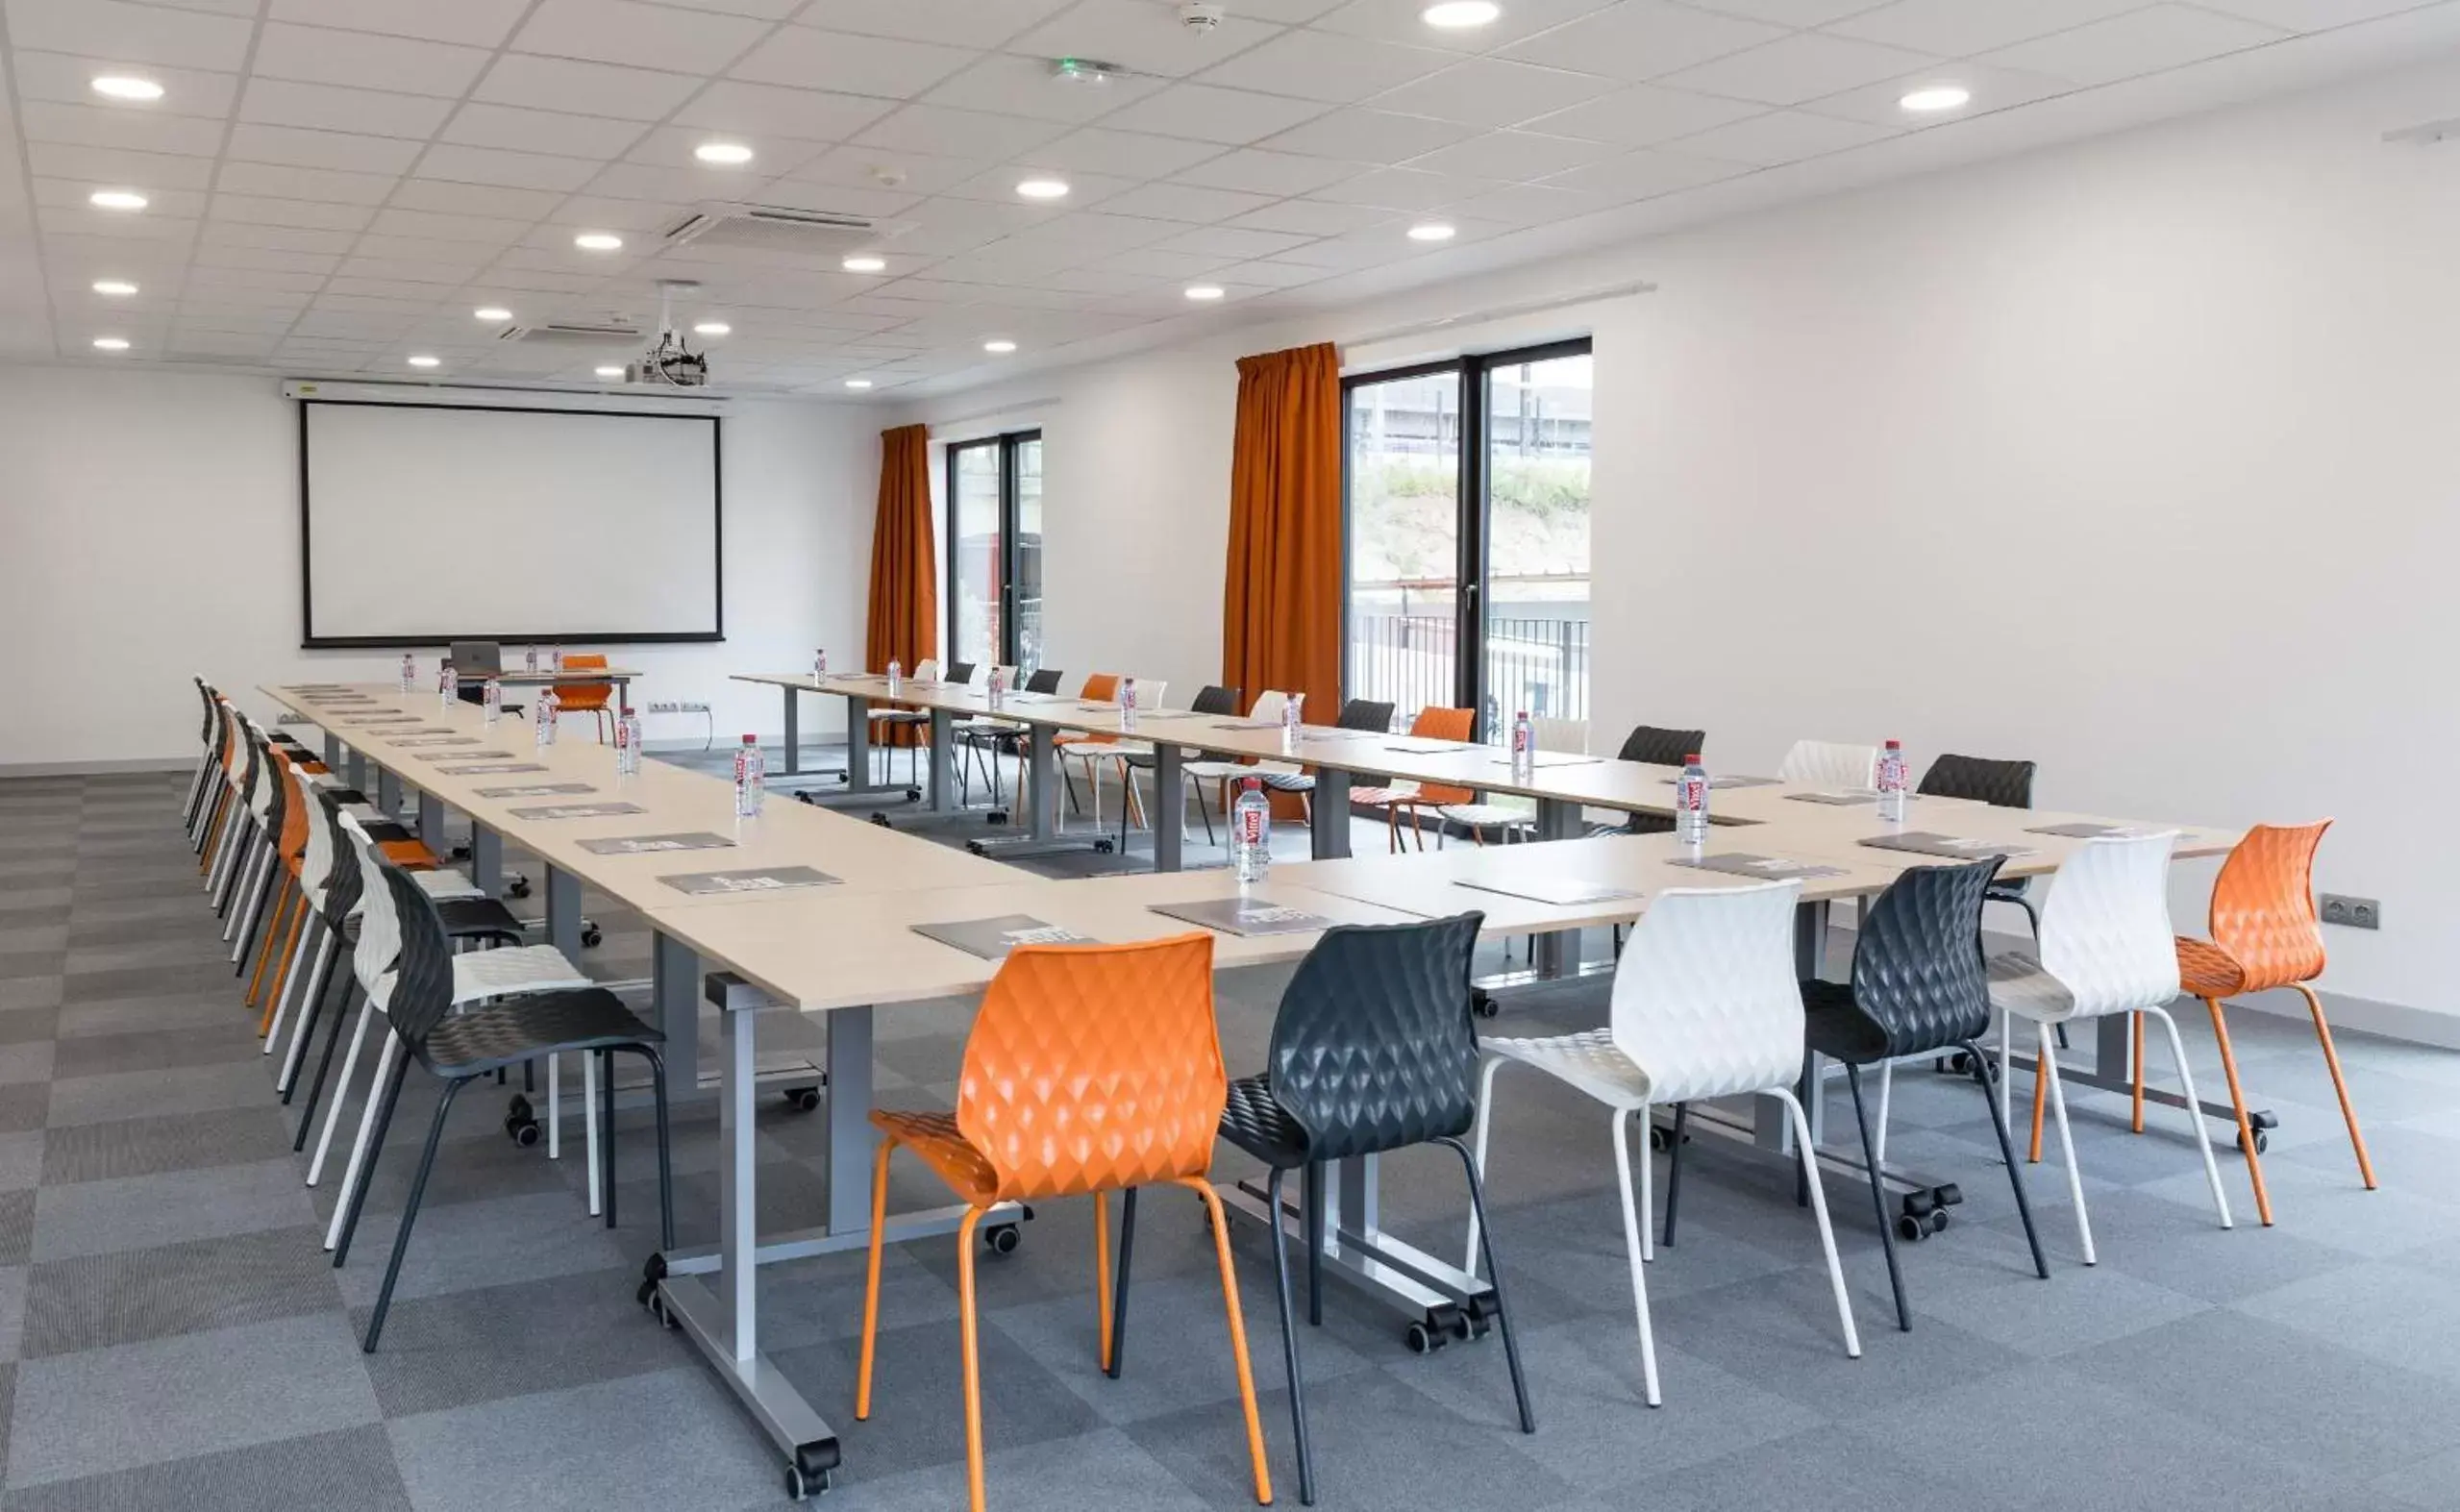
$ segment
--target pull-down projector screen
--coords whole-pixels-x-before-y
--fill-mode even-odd
[[[457,638],[503,640],[681,641],[721,639],[719,420],[707,415],[301,401],[305,645],[322,647],[442,643]]]

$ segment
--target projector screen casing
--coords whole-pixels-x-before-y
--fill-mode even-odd
[[[458,639],[681,643],[723,640],[723,508],[721,423],[717,415],[506,405],[361,403],[303,399],[299,401],[302,644],[309,649],[439,645]],[[645,483],[635,472],[613,476],[562,501],[563,520],[523,521],[516,510],[487,509],[496,519],[435,522],[418,503],[377,511],[360,502],[335,507],[329,457],[326,587],[395,612],[402,603],[460,597],[464,605],[438,608],[435,624],[410,620],[374,626],[329,603],[324,633],[317,629],[318,536],[312,439],[318,412],[355,411],[374,421],[390,412],[443,411],[471,415],[482,431],[574,423],[573,446],[591,437],[635,439],[633,428],[704,428],[665,469],[676,476]],[[693,519],[660,521],[675,541],[646,540],[623,521],[626,484],[661,490],[645,496],[653,505],[685,488],[685,471],[691,479]],[[667,597],[681,589],[694,600],[669,612],[664,623],[639,624],[634,602],[653,595],[626,592],[620,582],[592,592],[586,586],[625,572],[652,572]],[[591,606],[544,618],[526,595],[534,582],[548,588],[580,586]],[[418,496],[449,498],[464,516],[485,497],[483,487]],[[375,519],[346,530],[332,512],[354,508]],[[337,543],[345,550],[369,552],[366,565],[329,555]],[[373,580],[382,588],[335,582],[339,570]],[[707,482],[699,482],[699,447],[707,447]],[[704,531],[697,517],[704,486],[708,513]],[[595,450],[580,460],[607,465]],[[690,586],[670,575],[693,573]],[[705,613],[697,589],[706,582]],[[462,575],[438,582],[436,573]],[[336,446],[354,438],[328,436]]]

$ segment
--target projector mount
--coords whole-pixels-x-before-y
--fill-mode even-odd
[[[701,286],[692,281],[661,280],[658,285],[661,298],[658,343],[634,364],[626,376],[629,383],[683,387],[702,387],[709,382],[707,356],[692,352],[678,334],[671,310],[675,294],[696,294]]]

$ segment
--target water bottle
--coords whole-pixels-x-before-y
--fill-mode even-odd
[[[502,712],[502,684],[497,678],[490,676],[485,680],[483,686],[483,707],[485,724],[491,729],[498,721]]]
[[[1533,775],[1535,751],[1533,723],[1526,711],[1517,711],[1511,727],[1510,767],[1515,781],[1527,781]]]
[[[525,660],[525,671],[534,675],[538,669],[539,657],[538,647],[534,644],[531,644],[526,650]]]
[[[892,657],[888,662],[885,673],[886,688],[889,697],[894,698],[899,695],[903,675],[902,662]]]
[[[735,811],[738,818],[758,817],[761,812],[764,797],[765,759],[754,734],[746,733],[741,738],[734,764]]]
[[[614,734],[618,776],[635,776],[639,769],[640,721],[633,708],[627,704],[621,709],[615,722]]]
[[[401,659],[399,679],[399,691],[405,694],[410,693],[414,689],[416,678],[414,655],[405,653]]]
[[[561,674],[564,670],[564,650],[559,646],[556,646],[550,650],[550,662],[553,673]]]
[[[458,670],[452,662],[448,660],[442,663],[439,670],[439,702],[442,706],[449,709],[459,699],[459,679]]]
[[[1234,805],[1231,825],[1236,880],[1243,885],[1264,882],[1271,863],[1270,844],[1270,805],[1258,777],[1249,777],[1243,781],[1242,789]]]
[[[814,649],[813,679],[815,682],[825,681],[828,676],[827,654],[824,648]]]
[[[1120,712],[1119,729],[1123,731],[1132,732],[1136,728],[1137,712],[1137,696],[1134,677],[1131,676],[1121,679],[1118,691],[1118,700]]]
[[[1888,739],[1876,769],[1877,809],[1882,822],[1901,823],[1905,819],[1907,804],[1906,783],[1906,766],[1901,743],[1898,739]]]
[[[1303,724],[1303,706],[1305,695],[1302,693],[1291,693],[1286,696],[1281,714],[1281,742],[1284,753],[1295,751]]]
[[[995,712],[1004,706],[1006,685],[1006,668],[995,665],[990,671],[987,687],[987,706]]]
[[[540,689],[533,707],[533,717],[535,744],[541,748],[553,745],[556,740],[559,703],[552,687],[548,686]]]
[[[1682,772],[1677,782],[1676,832],[1679,843],[1696,849],[1704,846],[1709,824],[1708,815],[1710,785],[1700,754],[1686,756]]]

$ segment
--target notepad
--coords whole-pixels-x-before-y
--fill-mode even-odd
[[[1743,853],[1722,853],[1716,855],[1676,858],[1672,864],[1767,880],[1813,879],[1845,875],[1846,869],[1842,867]]]
[[[471,751],[454,750],[446,752],[428,752],[414,753],[417,759],[431,762],[511,759],[515,754],[509,751]]]
[[[533,762],[502,761],[437,767],[439,775],[461,776],[508,774],[550,771],[544,764]]]
[[[1247,898],[1230,898],[1149,905],[1149,911],[1183,920],[1221,932],[1243,937],[1305,932],[1330,928],[1334,921],[1305,910]]]
[[[1642,893],[1600,884],[1567,880],[1531,880],[1528,881],[1497,882],[1456,881],[1455,885],[1464,889],[1497,894],[1557,906],[1578,906],[1642,898]]]
[[[546,821],[615,816],[646,812],[640,806],[624,802],[602,802],[602,803],[518,807],[509,810],[514,818]]]
[[[1002,960],[1014,947],[1029,945],[1092,943],[1092,937],[1026,915],[1012,914],[977,920],[909,926],[912,931],[988,960]]]
[[[2031,857],[2039,854],[2000,842],[1972,837],[1961,837],[1927,831],[1908,832],[1869,837],[1856,842],[1862,846],[1969,860],[1994,855],[2011,859]]]
[[[1845,806],[1870,805],[1876,804],[1878,795],[1875,789],[1835,789],[1785,794],[1785,800],[1828,806]]]
[[[662,834],[587,839],[578,842],[581,849],[595,855],[607,855],[651,854],[732,847],[736,843],[732,839],[707,830]]]
[[[2026,832],[2073,838],[2136,838],[2159,832],[2156,829],[2141,826],[2117,825],[2087,822],[2073,822],[2029,828]]]
[[[658,879],[662,884],[687,895],[704,896],[776,891],[838,883],[839,879],[807,866],[779,867],[662,876]]]
[[[578,782],[556,782],[482,788],[476,789],[477,796],[494,799],[537,797],[590,793],[598,790],[590,784]]]

